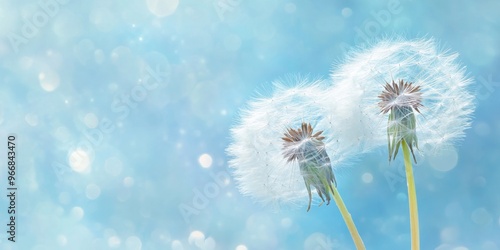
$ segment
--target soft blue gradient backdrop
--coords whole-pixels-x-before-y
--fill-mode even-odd
[[[11,249],[353,249],[353,243],[335,205],[289,210],[263,207],[238,193],[233,179],[228,179],[226,148],[229,142],[229,129],[238,117],[238,110],[259,91],[267,94],[273,80],[295,74],[326,78],[334,63],[341,63],[347,48],[393,35],[410,38],[433,37],[444,47],[460,53],[460,60],[476,82],[474,91],[479,94],[474,122],[464,141],[455,147],[459,161],[447,172],[436,170],[436,164],[451,161],[445,156],[434,160],[434,165],[425,158],[414,167],[419,200],[422,249],[500,250],[500,115],[498,109],[500,102],[500,1],[488,1],[324,1],[181,0],[177,7],[174,0],[88,1],[65,0],[17,1],[0,0],[0,144],[6,146],[7,134],[17,134],[17,243],[8,242],[5,226],[0,227],[0,249]],[[402,162],[388,164],[385,148],[372,154],[362,156],[348,167],[337,166],[336,173],[340,189],[368,249],[409,249],[409,226],[405,182],[398,172]],[[6,149],[0,149],[0,188],[7,188]],[[5,195],[0,198],[0,221],[6,226],[8,199]]]

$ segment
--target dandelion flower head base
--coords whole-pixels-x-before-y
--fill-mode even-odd
[[[415,86],[411,83],[405,82],[401,79],[398,84],[393,80],[384,86],[384,91],[378,96],[381,100],[378,104],[381,109],[381,113],[385,114],[390,111],[387,129],[387,133],[389,154],[389,161],[394,160],[404,139],[407,143],[416,163],[416,158],[412,147],[418,148],[418,142],[416,134],[416,119],[414,111],[420,113],[419,108],[422,107],[422,94],[420,91],[420,86]]]
[[[289,128],[282,139],[284,140],[284,150],[283,154],[287,161],[287,162],[291,162],[299,158],[300,150],[301,145],[309,140],[314,140],[319,143],[326,137],[320,136],[324,131],[320,131],[312,135],[313,130],[311,124],[302,123],[301,128],[296,130]]]
[[[324,131],[320,131],[313,134],[313,127],[308,123],[302,123],[300,128],[296,130],[291,128],[288,128],[282,139],[284,141],[283,148],[283,155],[288,163],[297,160],[299,165],[300,171],[305,183],[309,197],[309,202],[307,210],[309,212],[312,200],[311,185],[315,188],[319,196],[323,202],[327,201],[327,205],[330,203],[331,195],[334,195],[332,184],[336,186],[336,181],[331,166],[331,162],[325,150],[325,145],[322,140],[326,137],[320,135]]]
[[[420,86],[413,86],[413,83],[404,82],[401,78],[398,84],[393,79],[391,83],[386,83],[384,90],[379,96],[381,100],[378,105],[381,109],[381,112],[385,114],[390,111],[397,108],[406,107],[411,107],[416,111],[420,113],[419,108],[423,106],[422,103],[422,94],[420,91]]]

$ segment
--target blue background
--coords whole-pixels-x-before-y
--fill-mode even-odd
[[[425,160],[414,167],[419,201],[422,249],[500,249],[500,116],[498,112],[500,96],[500,28],[500,1],[413,1],[409,0],[365,1],[287,1],[201,0],[183,1],[163,0],[99,1],[53,0],[20,2],[0,0],[0,137],[4,146],[10,133],[17,135],[17,225],[16,244],[7,240],[7,226],[0,227],[0,249],[354,249],[352,242],[336,206],[313,207],[308,214],[304,208],[274,211],[240,195],[228,173],[225,149],[230,141],[229,129],[237,120],[238,110],[260,90],[267,94],[273,80],[292,74],[327,78],[334,63],[341,63],[347,48],[393,36],[410,38],[433,37],[444,48],[461,53],[459,59],[476,82],[473,89],[478,95],[473,123],[464,140],[455,147],[459,160],[447,171],[441,171]],[[410,241],[405,181],[399,172],[401,162],[389,165],[383,149],[336,171],[339,188],[368,249],[408,249]],[[0,188],[7,189],[6,146],[1,149]],[[5,195],[0,198],[0,221],[6,225],[8,200]]]

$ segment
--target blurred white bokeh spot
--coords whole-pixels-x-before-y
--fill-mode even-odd
[[[459,237],[459,229],[455,227],[445,227],[447,228],[443,228],[440,233],[440,238],[442,243],[452,243],[456,241]]]
[[[245,245],[241,244],[239,245],[234,249],[237,250],[248,250],[248,249]]]
[[[101,190],[99,186],[93,183],[87,185],[86,190],[86,197],[91,200],[97,199],[100,196]]]
[[[304,241],[304,249],[309,250],[314,250],[318,249],[331,250],[333,249],[333,243],[331,239],[329,237],[322,233],[317,232],[312,234]]]
[[[429,164],[435,169],[439,171],[446,172],[451,170],[456,167],[456,166],[458,162],[458,155],[456,150],[455,147],[451,146],[446,146],[434,154],[429,155],[428,158]]]
[[[119,237],[115,236],[112,236],[108,238],[108,246],[111,248],[117,248],[121,245],[121,241]]]
[[[66,236],[64,235],[60,235],[57,237],[57,241],[59,245],[64,247],[64,245],[65,247],[68,241]]]
[[[483,242],[483,243],[481,247],[483,247],[480,249],[485,250],[499,250],[499,249],[496,243],[492,241],[487,241]]]
[[[123,183],[125,187],[132,187],[134,184],[134,179],[132,177],[128,176],[129,177],[125,177],[123,180]]]
[[[281,221],[281,226],[286,229],[290,228],[293,222],[291,218],[287,217],[285,219],[284,217]]]
[[[352,14],[352,9],[348,8],[343,8],[341,12],[342,16],[346,18],[351,16]]]
[[[95,114],[90,112],[85,115],[84,120],[85,125],[89,128],[95,128],[97,127],[99,122],[98,118]]]
[[[126,249],[131,250],[138,250],[142,249],[142,241],[136,236],[131,236],[127,238],[125,242],[126,248]]]
[[[205,239],[205,236],[203,232],[196,230],[190,233],[188,240],[189,244],[194,245],[202,245]]]
[[[38,123],[38,116],[35,114],[34,114],[28,113],[30,114],[26,114],[25,119],[25,120],[28,124],[28,125],[32,126],[36,126]]]
[[[490,213],[485,208],[481,207],[476,209],[472,212],[471,217],[472,221],[477,224],[480,225],[484,226],[489,224],[492,223],[493,219]]]
[[[176,10],[179,4],[179,0],[146,0],[149,11],[153,14],[158,17],[163,17],[168,16],[174,13]]]
[[[365,183],[371,183],[373,180],[373,175],[371,173],[365,172],[367,173],[363,173],[362,177],[362,181]]]
[[[491,129],[489,124],[488,123],[479,121],[480,122],[475,122],[474,131],[477,135],[482,136],[488,136],[490,133],[491,135]]]
[[[210,168],[212,164],[213,161],[211,156],[210,155],[205,153],[206,154],[203,154],[199,157],[198,161],[201,166],[201,167],[206,168]]]
[[[58,73],[52,70],[46,70],[41,72],[38,75],[39,82],[43,90],[50,92],[54,91],[58,87],[60,83],[60,79]]]
[[[291,2],[287,3],[286,3],[284,7],[285,12],[288,12],[286,13],[291,14],[295,12],[296,10],[296,5],[293,3],[289,3]]]
[[[72,218],[78,221],[82,219],[84,215],[84,210],[80,207],[76,206],[72,208],[70,213]]]
[[[90,158],[87,152],[81,149],[77,149],[70,153],[69,162],[70,165],[73,170],[79,173],[83,173],[90,169]]]
[[[174,240],[173,242],[172,240],[171,246],[172,250],[184,250],[184,246],[183,246],[182,242],[181,242],[178,240]]]

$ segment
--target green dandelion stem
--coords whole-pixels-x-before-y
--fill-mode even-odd
[[[336,185],[332,185],[333,198],[334,198],[336,204],[339,209],[344,220],[346,224],[357,249],[359,250],[364,249],[362,250],[366,249],[362,240],[352,219],[351,215],[348,211],[338,191],[335,186]]]
[[[336,204],[339,209],[342,216],[350,233],[356,247],[356,249],[360,250],[364,250],[366,249],[362,240],[352,219],[351,215],[348,211],[348,210],[343,201],[342,198],[339,193],[335,186],[331,184],[327,186],[327,182],[325,178],[321,178],[324,185],[331,188],[330,192],[331,192],[334,200]]]
[[[403,150],[406,175],[408,190],[409,209],[410,219],[411,241],[411,250],[416,250],[420,249],[419,247],[420,243],[419,238],[419,230],[418,211],[416,191],[411,160],[409,146],[403,138],[402,143],[402,150]]]

